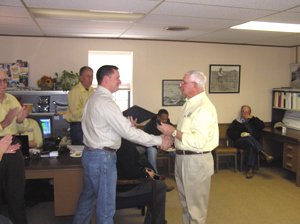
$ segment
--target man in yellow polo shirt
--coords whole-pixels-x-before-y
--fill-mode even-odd
[[[2,189],[5,193],[5,196],[8,203],[8,211],[11,221],[15,224],[27,224],[27,221],[25,207],[25,199],[24,195],[25,189],[25,173],[23,156],[21,150],[18,150],[12,154],[4,153],[0,165],[0,207],[2,202]],[[8,135],[14,135],[20,132],[26,131],[28,124],[27,117],[29,113],[29,108],[22,107],[17,99],[9,93],[6,93],[8,80],[5,69],[0,69],[0,137]],[[13,138],[13,144],[16,144],[16,138]]]
[[[72,145],[83,145],[82,140],[83,142],[83,134],[81,126],[82,116],[84,107],[86,102],[90,95],[94,92],[94,88],[91,87],[93,79],[93,69],[87,66],[85,66],[80,69],[79,74],[80,83],[74,87],[69,91],[68,96],[68,109],[66,115],[66,119],[70,124],[71,129],[70,134],[72,142]]]
[[[178,189],[180,201],[183,207],[183,224],[205,224],[208,205],[208,201],[210,189],[211,177],[214,172],[214,162],[211,152],[219,143],[219,139],[218,120],[216,110],[214,106],[206,95],[205,88],[206,78],[202,72],[196,71],[190,71],[185,74],[180,86],[182,90],[182,94],[186,96],[186,102],[183,106],[177,122],[177,130],[172,126],[164,123],[157,127],[164,135],[172,135],[175,139],[176,156],[175,169],[175,177]]]

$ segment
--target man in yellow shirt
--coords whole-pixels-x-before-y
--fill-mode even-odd
[[[41,129],[37,121],[33,119],[29,118],[27,118],[27,120],[29,123],[29,125],[26,131],[20,134],[23,135],[28,135],[29,145],[30,148],[34,148],[41,147],[43,144],[43,139]]]
[[[80,69],[79,74],[80,83],[74,87],[69,91],[68,96],[68,109],[66,115],[66,119],[70,124],[71,129],[70,134],[72,142],[72,145],[83,145],[82,140],[83,142],[83,134],[81,126],[82,116],[84,107],[86,102],[90,95],[94,92],[94,88],[91,87],[93,79],[93,71],[89,66],[85,66]]]
[[[205,93],[205,88],[206,78],[202,72],[196,71],[190,71],[185,74],[180,86],[182,90],[182,94],[186,96],[186,102],[183,106],[177,122],[177,130],[172,126],[164,123],[157,127],[164,135],[172,135],[175,139],[176,156],[175,169],[175,177],[178,189],[180,201],[183,207],[183,218],[184,224],[204,224],[206,219],[211,178],[214,172],[214,162],[211,152],[219,143],[219,135],[217,114],[214,106]]]
[[[0,203],[2,203],[2,190],[5,190],[5,195],[8,202],[8,211],[11,221],[15,224],[28,224],[25,209],[25,200],[24,196],[25,188],[25,173],[23,156],[21,150],[17,150],[16,153],[10,154],[5,153],[2,158],[0,165]],[[7,135],[14,135],[20,132],[26,131],[28,124],[27,117],[29,113],[29,108],[22,107],[17,99],[9,93],[6,93],[8,80],[6,73],[3,69],[0,69],[0,137]],[[13,140],[13,144],[17,143],[15,137]]]

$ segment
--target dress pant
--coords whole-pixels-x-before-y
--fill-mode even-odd
[[[81,122],[70,122],[70,136],[72,141],[72,145],[83,145],[83,133],[82,129]]]
[[[247,161],[247,165],[250,166],[254,166],[257,156],[257,155],[260,151],[264,150],[261,144],[252,136],[246,136],[238,139],[234,142],[234,146],[237,148],[243,149],[246,150],[246,155],[248,159]]]
[[[0,163],[0,202],[2,205],[2,191],[4,191],[5,198],[8,203],[8,211],[9,217],[14,224],[27,224],[27,221],[25,207],[25,175],[23,154],[22,154],[21,150],[17,150],[15,154],[4,154],[2,159]]]
[[[175,177],[178,190],[179,194],[179,198],[181,203],[183,207],[183,224],[205,224],[206,217],[207,213],[208,204],[210,189],[211,177],[214,172],[214,162],[211,153],[205,153],[207,154],[176,155],[175,166]]]

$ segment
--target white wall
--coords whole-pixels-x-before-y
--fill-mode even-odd
[[[59,73],[64,70],[78,71],[82,66],[88,64],[88,50],[119,51],[133,51],[133,105],[137,105],[155,113],[162,108],[162,79],[182,79],[184,73],[190,70],[200,70],[208,76],[210,64],[226,64],[241,65],[240,94],[208,94],[208,82],[206,92],[216,107],[220,123],[230,123],[237,115],[241,105],[248,104],[252,107],[252,113],[267,122],[271,121],[271,90],[275,87],[289,86],[290,78],[290,62],[295,63],[296,57],[296,48],[265,47],[255,46],[197,43],[190,43],[163,41],[126,40],[110,39],[59,38],[19,37],[12,37],[0,36],[0,63],[11,63],[19,59],[29,62],[30,69],[29,86],[37,87],[36,82],[42,75],[48,75],[53,77],[55,72]],[[181,107],[163,107],[169,111],[171,122],[176,123]]]

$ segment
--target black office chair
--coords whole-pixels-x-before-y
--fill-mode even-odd
[[[145,194],[131,197],[116,197],[116,210],[121,209],[137,207],[142,207],[142,215],[145,215],[145,206],[148,206],[152,204],[152,224],[156,224],[156,181],[152,179],[137,179],[135,180],[117,180],[117,185],[139,184],[144,183],[152,183],[152,193]]]

